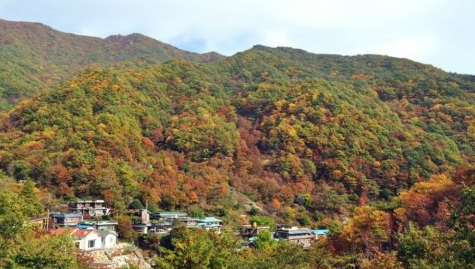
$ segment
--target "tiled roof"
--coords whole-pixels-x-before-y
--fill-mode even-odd
[[[97,233],[95,230],[91,229],[75,229],[75,231],[73,233],[74,236],[79,237],[85,237],[91,233]]]

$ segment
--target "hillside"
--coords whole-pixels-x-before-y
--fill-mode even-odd
[[[198,54],[187,52],[140,34],[132,34],[125,36],[115,35],[104,39],[64,33],[55,30],[39,23],[0,21],[0,110],[8,110],[20,101],[28,97],[32,97],[37,94],[65,79],[72,77],[74,73],[91,66],[114,66],[122,63],[125,67],[140,66],[164,62],[173,59],[182,59],[206,62],[218,60],[223,57],[216,53]]]
[[[116,207],[124,207],[132,198],[140,198],[165,209],[184,208],[195,203],[212,204],[234,190],[266,205],[267,210],[286,218],[284,208],[298,202],[307,213],[319,210],[330,212],[342,211],[364,201],[389,200],[402,190],[439,173],[452,174],[457,166],[468,166],[473,160],[475,114],[473,92],[475,85],[470,79],[408,60],[371,55],[348,57],[333,55],[317,55],[287,48],[274,49],[258,46],[250,50],[211,64],[175,60],[155,66],[128,70],[100,69],[88,70],[44,94],[23,102],[9,113],[2,122],[0,167],[18,179],[33,178],[62,197],[104,196]]]
[[[314,54],[298,49],[257,46],[227,58],[214,54],[197,55],[185,52],[138,34],[101,39],[60,33],[40,24],[1,22],[0,71],[5,108],[14,107],[0,116],[0,227],[0,265],[41,261],[38,257],[54,257],[56,247],[48,242],[65,243],[73,256],[74,242],[41,235],[23,223],[30,217],[39,215],[49,205],[78,199],[104,199],[117,215],[122,239],[134,240],[131,211],[146,203],[149,210],[182,210],[193,216],[215,215],[224,221],[224,233],[220,235],[199,229],[176,228],[169,236],[142,235],[136,243],[165,268],[181,268],[191,254],[199,262],[206,259],[213,268],[472,268],[475,255],[475,209],[475,76],[447,73],[435,67],[404,59],[375,55],[346,56]],[[329,235],[305,250],[296,244],[274,241],[269,232],[258,236],[255,248],[241,248],[242,240],[235,236],[238,224],[283,224],[328,229]],[[88,260],[78,255],[76,269]],[[57,257],[51,260],[58,264],[72,261]]]

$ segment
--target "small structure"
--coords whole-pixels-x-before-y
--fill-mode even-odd
[[[79,212],[75,212],[73,213],[55,213],[51,214],[52,222],[52,228],[63,227],[76,227],[79,223],[83,221],[83,215]]]
[[[156,213],[151,216],[147,209],[143,209],[139,211],[139,219],[135,220],[133,224],[133,227],[136,232],[145,234],[149,233],[162,234],[168,234],[173,228],[177,226],[181,223],[185,223],[187,228],[192,228],[197,227],[198,219],[194,218],[188,217],[186,213],[182,212],[174,211],[161,211]]]
[[[153,219],[175,219],[180,218],[187,217],[187,213],[176,211],[160,211],[156,213],[155,213],[153,217]]]
[[[239,233],[241,237],[247,238],[251,238],[257,236],[261,231],[265,230],[269,230],[270,228],[271,227],[267,226],[249,225],[240,225],[239,228]]]
[[[313,231],[312,229],[312,234],[314,234],[316,240],[318,240],[320,238],[326,238],[329,232],[329,229],[314,229]]]
[[[201,228],[203,228],[207,230],[213,230],[219,233],[220,231],[221,233],[221,228],[223,225],[223,221],[218,219],[214,217],[206,217],[206,218],[198,220],[197,226]]]
[[[199,219],[198,218],[188,217],[182,217],[174,220],[174,227],[176,227],[183,223],[185,224],[187,228],[194,228],[198,227],[198,223]]]
[[[102,240],[101,236],[98,232],[93,229],[79,229],[77,228],[73,230],[73,238],[76,243],[76,244],[80,250],[87,251],[95,250],[103,248],[102,247]]]
[[[77,227],[81,229],[85,229],[92,228],[96,229],[98,231],[106,230],[107,231],[113,231],[117,230],[115,228],[118,224],[118,222],[114,220],[100,220],[102,221],[96,220],[87,220],[79,223],[78,223]]]
[[[146,209],[141,209],[139,212],[139,219],[134,220],[133,225],[132,225],[134,230],[139,233],[146,234],[150,231],[149,230],[152,226],[150,219],[150,212]]]
[[[33,217],[26,221],[26,223],[30,225],[36,229],[43,230],[47,230],[48,228],[48,218],[46,217]]]
[[[117,239],[118,235],[115,231],[103,230],[98,231],[98,232],[101,238],[102,245],[101,247],[105,249],[107,249],[116,245],[117,243]]]
[[[99,233],[93,229],[82,229],[76,228],[62,227],[55,229],[49,230],[50,233],[57,236],[67,233],[72,237],[75,242],[78,249],[85,251],[96,250],[102,248],[102,241],[101,237]]]
[[[105,204],[104,200],[79,200],[69,204],[69,208],[70,207],[72,211],[76,211],[80,212],[84,215],[86,214],[92,217],[98,217],[105,216],[109,215],[110,211],[110,209],[106,207],[105,208]]]
[[[148,234],[149,231],[152,226],[152,224],[150,222],[148,223],[134,222],[133,225],[132,224],[134,230],[138,233],[144,234]]]
[[[277,230],[274,235],[274,238],[281,240],[285,240],[299,244],[306,248],[310,247],[314,240],[315,240],[315,236],[310,229],[306,228],[290,227],[292,228],[282,228]]]

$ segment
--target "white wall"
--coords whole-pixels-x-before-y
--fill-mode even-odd
[[[111,233],[109,233],[103,238],[102,247],[105,248],[109,248],[115,245],[116,245],[117,240],[117,236]]]
[[[82,250],[88,250],[101,249],[102,247],[102,241],[99,235],[95,232],[91,232],[85,237],[77,238],[76,242],[79,242],[79,249]],[[90,241],[93,240],[94,242],[94,247],[90,248],[89,245],[89,241]]]

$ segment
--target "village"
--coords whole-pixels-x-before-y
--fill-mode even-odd
[[[111,214],[112,210],[106,206],[104,200],[78,200],[68,204],[68,206],[60,212],[50,212],[46,217],[30,219],[30,224],[53,235],[61,235],[66,233],[71,236],[79,250],[90,254],[94,259],[93,265],[102,268],[118,268],[129,263],[137,264],[141,268],[150,268],[149,264],[145,261],[138,248],[128,242],[120,242],[118,239],[120,235],[117,230],[118,221],[114,220]],[[144,209],[135,210],[132,226],[134,231],[139,234],[168,235],[175,228],[181,226],[191,229],[205,229],[217,233],[221,233],[225,224],[222,220],[212,216],[201,218],[188,216],[186,212],[172,211],[160,211],[152,213],[146,207]],[[253,247],[253,242],[261,231],[270,231],[275,241],[287,241],[298,244],[305,248],[309,248],[312,244],[329,233],[329,229],[314,229],[282,225],[278,225],[275,231],[271,231],[271,227],[252,223],[245,225],[238,225],[238,230],[234,232],[243,239],[243,247]]]

